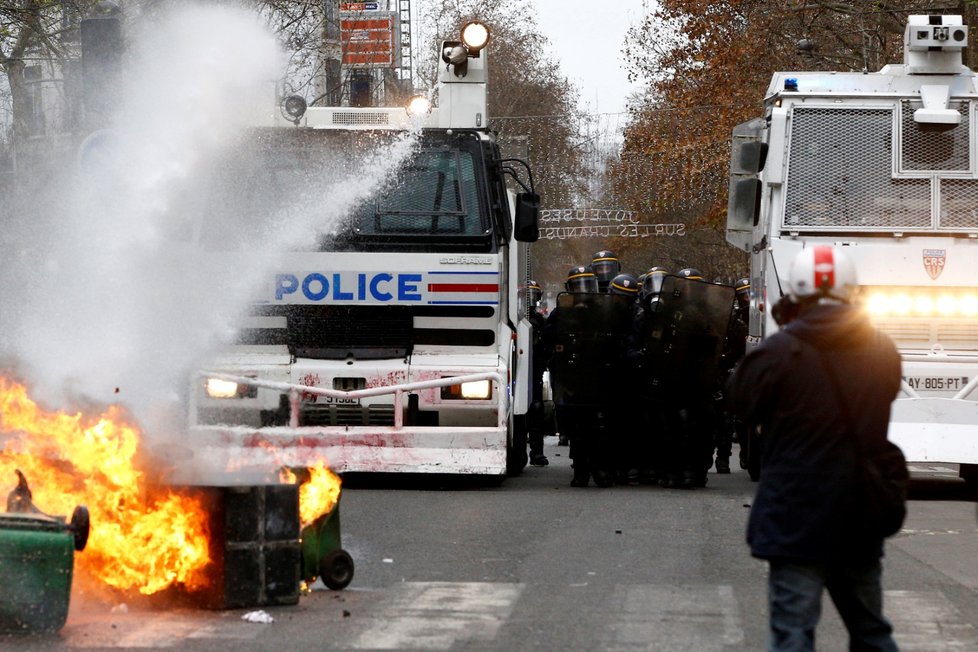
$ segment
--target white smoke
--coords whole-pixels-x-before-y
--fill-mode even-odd
[[[277,227],[250,238],[248,265],[232,267],[191,247],[185,211],[187,198],[200,190],[201,180],[257,115],[274,110],[274,81],[284,68],[284,58],[273,36],[252,14],[231,8],[199,6],[179,9],[138,26],[128,39],[132,55],[124,70],[124,93],[109,132],[91,138],[83,172],[52,176],[39,194],[9,210],[0,238],[0,263],[5,281],[0,286],[0,364],[14,367],[46,401],[56,404],[79,394],[101,402],[124,402],[149,430],[164,428],[154,420],[161,405],[168,406],[187,390],[190,372],[204,364],[282,252],[317,228],[323,229],[384,179],[411,150],[411,138],[396,141],[392,150],[364,166],[370,174],[356,178],[334,177],[315,192],[330,199],[318,214],[285,210],[269,222]]]

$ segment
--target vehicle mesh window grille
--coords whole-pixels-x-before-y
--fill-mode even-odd
[[[901,137],[902,145],[900,170],[905,173],[953,171],[966,172],[970,170],[970,137],[968,104],[964,102],[950,102],[949,107],[955,109],[962,115],[962,122],[953,129],[945,131],[929,130],[913,120],[914,111],[923,107],[921,102],[904,100],[901,107]]]
[[[383,192],[383,196],[372,205],[362,209],[358,232],[364,234],[481,235],[488,231],[481,214],[474,159],[470,152],[447,151],[421,153],[399,172],[397,180]]]
[[[360,112],[334,112],[332,115],[332,123],[338,125],[387,125],[389,122],[389,117],[387,113]]]
[[[940,179],[940,201],[941,211],[939,217],[939,228],[944,229],[966,229],[971,230],[978,229],[978,179]]]
[[[785,194],[784,227],[789,230],[899,230],[931,227],[931,183],[929,179],[893,179],[892,139],[893,135],[893,111],[889,109],[861,109],[797,107],[793,111]]]

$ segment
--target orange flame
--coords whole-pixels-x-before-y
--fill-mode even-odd
[[[303,480],[299,490],[299,500],[300,520],[303,527],[311,523],[319,517],[332,511],[339,499],[341,487],[341,478],[330,470],[324,461],[319,461],[315,466],[308,468],[309,478]],[[283,483],[294,484],[300,481],[298,476],[287,467],[283,467],[280,472],[280,478]]]
[[[76,557],[77,567],[112,587],[125,591],[134,589],[147,596],[179,583],[191,589],[201,588],[206,581],[203,569],[209,563],[207,515],[199,501],[164,489],[147,487],[145,476],[134,463],[139,447],[140,431],[128,423],[123,409],[112,405],[99,417],[43,411],[29,396],[24,386],[0,375],[0,487],[17,482],[14,469],[21,469],[29,481],[37,508],[49,514],[70,514],[76,505],[87,504],[91,517],[91,530],[87,549]]]

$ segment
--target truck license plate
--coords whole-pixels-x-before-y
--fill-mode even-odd
[[[969,383],[969,377],[953,376],[948,377],[942,376],[911,376],[903,378],[911,388],[915,390],[936,391],[945,390],[956,391],[962,389]]]

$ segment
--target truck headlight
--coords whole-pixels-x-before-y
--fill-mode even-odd
[[[257,387],[252,385],[245,384],[241,384],[231,381],[215,378],[207,378],[205,381],[205,393],[210,398],[219,399],[242,398],[253,398],[257,396]]]
[[[876,287],[862,289],[863,303],[867,312],[874,317],[925,317],[972,318],[978,315],[978,289],[970,288],[955,288],[933,289],[923,288]]]
[[[490,380],[481,380],[462,383],[457,385],[446,386],[441,389],[441,398],[451,400],[486,400],[492,398],[492,386]]]

